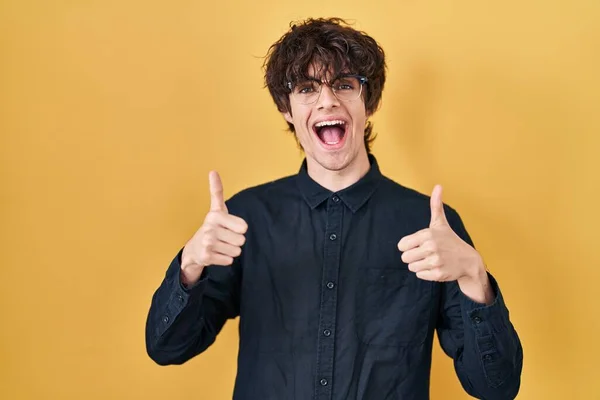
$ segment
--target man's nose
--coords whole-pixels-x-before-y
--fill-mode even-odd
[[[335,95],[331,87],[325,84],[321,85],[321,91],[317,103],[317,109],[326,109],[340,106],[339,105],[339,100]]]

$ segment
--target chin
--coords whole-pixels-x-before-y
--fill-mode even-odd
[[[331,171],[340,171],[344,169],[349,166],[352,160],[351,156],[346,152],[336,152],[338,153],[323,154],[319,154],[315,159],[316,162],[324,168]]]

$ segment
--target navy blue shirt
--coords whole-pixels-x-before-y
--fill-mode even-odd
[[[208,349],[227,320],[240,317],[238,366],[233,398],[239,400],[336,399],[387,400],[428,400],[433,337],[436,330],[443,350],[454,359],[455,370],[465,390],[479,399],[513,399],[519,390],[522,365],[522,348],[497,283],[490,274],[495,300],[488,306],[474,302],[461,292],[456,282],[443,283],[419,280],[402,261],[397,245],[401,238],[428,227],[430,219],[429,197],[396,183],[382,175],[374,157],[369,155],[371,167],[367,174],[350,187],[334,193],[322,187],[308,176],[305,160],[298,174],[241,191],[226,202],[229,212],[244,219],[249,226],[241,255],[231,267],[207,266],[199,282],[187,289],[180,282],[181,251],[173,260],[162,283],[153,297],[146,325],[147,354],[158,364],[180,364]],[[457,212],[445,205],[446,216],[454,231],[468,244],[472,242]]]

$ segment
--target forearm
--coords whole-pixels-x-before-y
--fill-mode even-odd
[[[149,356],[160,365],[175,364],[180,364],[205,350],[213,343],[217,334],[225,320],[225,316],[220,316],[210,299],[206,299],[206,291],[207,281],[202,279],[190,288],[184,287],[181,281],[179,260],[177,256],[171,264],[165,278],[153,297],[146,324],[146,345]]]
[[[522,365],[522,347],[517,334],[509,319],[509,315],[496,283],[488,280],[488,286],[491,291],[492,301],[487,305],[476,302],[465,294],[460,298],[464,331],[464,338],[462,351],[457,352],[455,359],[455,367],[461,381],[469,393],[481,399],[488,400],[499,400],[514,399],[519,390]]]
[[[474,397],[487,400],[502,400],[513,399],[519,391],[523,356],[523,350],[517,334],[512,324],[499,287],[493,276],[487,272],[481,256],[477,251],[464,250],[456,264],[461,272],[455,282],[444,283],[442,287],[442,307],[438,330],[440,342],[446,353],[454,359],[456,372],[465,390]],[[474,250],[474,245],[461,220],[457,213],[449,213],[449,220],[458,236]]]

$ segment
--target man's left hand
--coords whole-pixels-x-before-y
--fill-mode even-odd
[[[444,211],[442,199],[442,188],[439,184],[433,190],[430,202],[431,212],[431,219],[429,227],[413,234],[402,238],[398,244],[398,248],[402,253],[402,261],[407,263],[410,271],[415,272],[418,278],[431,281],[442,281],[471,280],[479,278],[485,269],[481,256],[474,248],[464,241],[453,231],[448,222]]]

